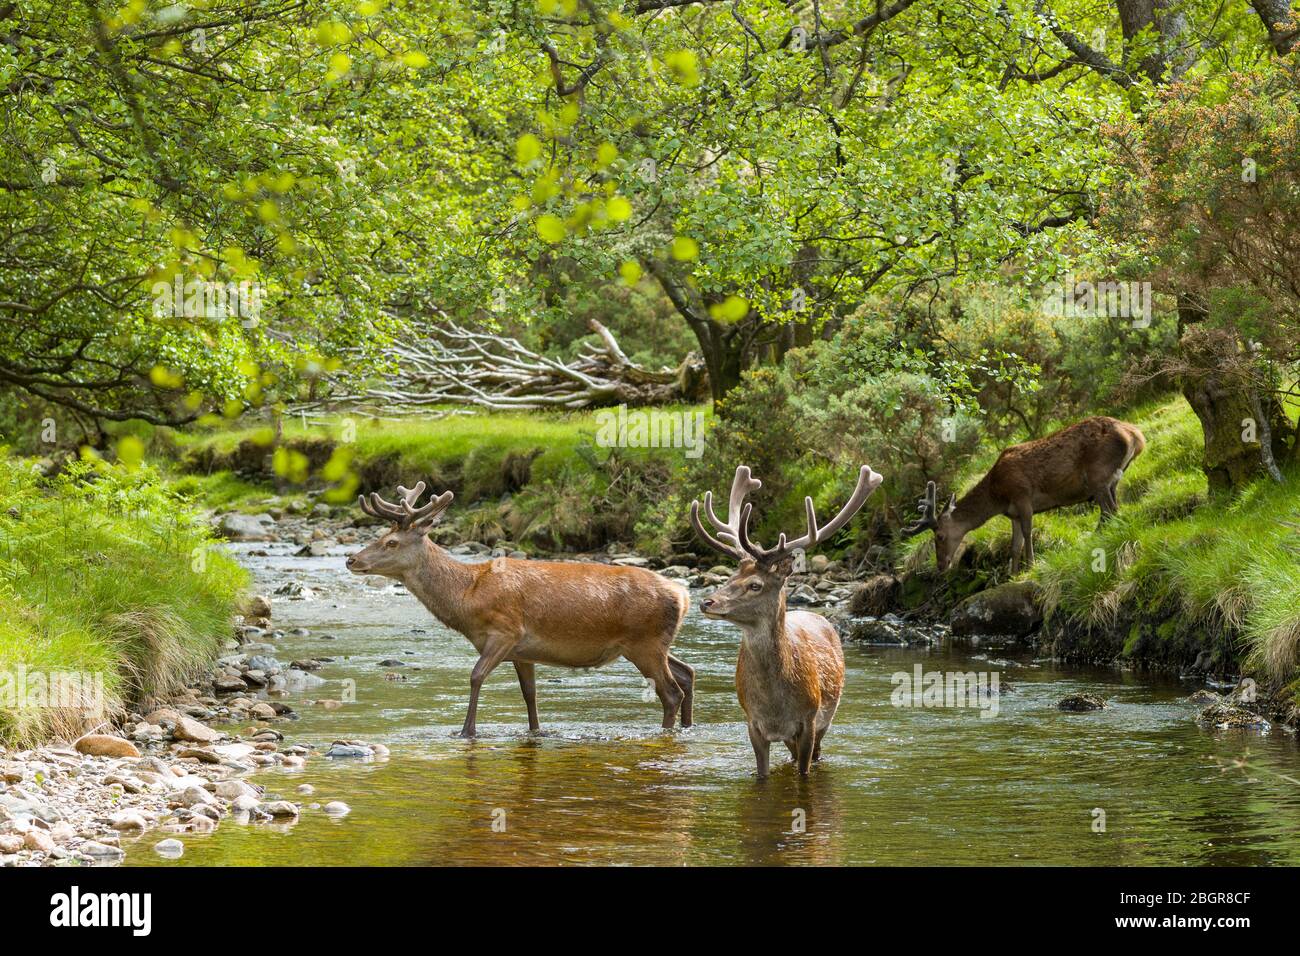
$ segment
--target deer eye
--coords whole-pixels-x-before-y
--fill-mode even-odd
[[[762,590],[762,584],[758,582],[751,582],[748,586],[748,590],[756,592]]]
[[[389,539],[385,544],[385,548],[394,548],[398,546],[398,542],[394,539]]]

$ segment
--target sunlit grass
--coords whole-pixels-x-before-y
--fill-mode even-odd
[[[0,513],[0,673],[13,678],[22,669],[29,675],[59,672],[95,676],[102,682],[106,714],[96,719],[76,709],[0,709],[0,740],[25,745],[54,736],[73,737],[109,717],[116,716],[128,702],[145,701],[175,692],[213,660],[228,635],[235,606],[248,578],[245,571],[219,551],[209,550],[209,531],[149,478],[113,471],[87,482],[67,477],[46,488],[20,459],[0,458],[0,497],[7,509]]]

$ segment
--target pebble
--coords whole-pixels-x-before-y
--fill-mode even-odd
[[[343,816],[349,814],[351,809],[347,804],[340,801],[333,801],[324,805],[323,809],[325,813],[336,816]]]

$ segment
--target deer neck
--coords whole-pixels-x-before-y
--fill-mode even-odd
[[[981,526],[992,518],[1002,513],[1003,509],[986,490],[982,482],[964,496],[958,500],[952,513],[952,522],[964,534]]]
[[[467,612],[465,596],[478,577],[474,568],[454,559],[436,544],[426,538],[421,556],[415,566],[402,576],[402,584],[444,625],[462,632]]]
[[[749,624],[742,625],[742,642],[766,670],[775,670],[783,673],[791,671],[793,666],[793,656],[786,630],[786,590],[782,586],[776,603],[768,612]]]

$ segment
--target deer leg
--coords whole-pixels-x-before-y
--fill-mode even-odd
[[[827,726],[816,732],[811,760],[815,762],[820,760],[821,742],[830,726]]]
[[[540,728],[536,704],[535,665],[530,662],[515,661],[514,665],[526,705],[530,732],[538,732]]]
[[[811,722],[801,727],[794,741],[795,759],[800,776],[806,776],[810,771],[815,745],[815,732]]]
[[[1022,528],[1018,517],[1012,517],[1011,566],[1011,573],[1013,576],[1018,572],[1020,555],[1022,550],[1024,538]]]
[[[754,725],[750,724],[748,728],[749,736],[755,755],[757,770],[756,774],[758,779],[765,779],[768,775],[769,770],[770,742],[757,731]]]
[[[1033,528],[1032,524],[1033,516],[1031,511],[1026,511],[1022,519],[1023,529],[1024,546],[1026,554],[1026,566],[1030,567],[1034,564],[1035,557],[1033,539]]]
[[[459,736],[468,738],[476,735],[476,714],[480,690],[484,680],[508,655],[517,641],[507,639],[491,639],[486,644],[471,673],[471,692],[466,719]]]
[[[679,708],[683,702],[685,695],[674,678],[667,654],[661,651],[659,657],[635,659],[629,658],[645,678],[653,682],[658,696],[662,704],[664,713],[662,726],[666,729],[670,729],[674,726]]]
[[[682,727],[691,727],[693,720],[693,696],[694,670],[688,664],[668,654],[668,662],[673,676],[683,693],[680,714]]]

